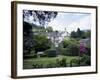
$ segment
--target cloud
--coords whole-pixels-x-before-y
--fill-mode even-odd
[[[65,28],[69,31],[67,32],[76,31],[78,27],[79,28],[82,30],[86,30],[91,29],[91,16],[86,16],[88,17],[81,18],[78,20],[72,23],[67,27]]]
[[[52,21],[48,24],[50,27],[51,25],[54,30],[58,30],[62,31],[66,29],[65,28],[69,31],[67,32],[70,32],[77,29],[78,27],[84,30],[85,29],[90,29],[91,25],[91,16],[88,12],[87,14],[85,13],[58,13],[57,17]]]

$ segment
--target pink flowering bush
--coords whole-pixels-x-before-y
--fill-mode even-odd
[[[86,53],[87,53],[87,50],[84,44],[85,43],[80,43],[79,49],[81,54]]]

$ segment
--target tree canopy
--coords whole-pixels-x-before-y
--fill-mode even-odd
[[[80,30],[80,28],[78,28],[77,31],[72,31],[71,34],[71,38],[77,38],[81,39],[90,38],[91,36],[91,31],[89,30]]]
[[[23,16],[24,20],[27,19],[29,19],[29,17],[32,17],[32,21],[35,23],[37,23],[41,26],[46,26],[49,22],[55,18],[56,18],[56,17],[58,13],[59,12],[51,11],[44,11],[30,10],[23,10]]]
[[[49,27],[46,28],[47,32],[53,32],[53,28],[49,26]]]
[[[34,35],[34,39],[36,44],[35,44],[34,48],[36,53],[39,51],[44,51],[50,48],[51,46],[51,41],[44,35],[38,34],[40,35]]]

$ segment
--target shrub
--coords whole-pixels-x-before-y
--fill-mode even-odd
[[[80,65],[84,66],[89,65],[91,65],[91,57],[87,55],[84,54],[80,61]]]
[[[60,54],[67,56],[70,56],[71,55],[68,48],[61,48],[60,50]]]
[[[79,54],[79,42],[75,39],[68,39],[70,40],[65,40],[61,43],[63,43],[63,47],[66,48],[67,51],[69,55],[73,56],[78,56]],[[71,54],[69,54],[69,53],[70,53]]]
[[[87,51],[87,53],[86,54],[90,56],[91,54],[91,48],[86,47]]]
[[[56,57],[57,55],[57,51],[54,49],[49,49],[44,52],[46,53],[48,57]]]
[[[70,62],[70,67],[75,66],[73,67],[78,66],[80,65],[79,61],[81,60],[78,59],[72,59]]]
[[[66,58],[63,58],[60,63],[61,66],[66,67]]]
[[[58,68],[59,67],[66,67],[67,65],[66,59],[67,60],[66,58],[62,58],[61,60],[58,59],[56,60]]]
[[[34,64],[32,65],[34,69],[35,68],[43,68],[43,64],[32,63]]]
[[[74,45],[70,45],[69,47],[69,51],[72,57],[73,56],[79,56],[79,47],[78,46],[73,44]]]

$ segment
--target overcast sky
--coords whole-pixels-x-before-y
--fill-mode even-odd
[[[66,30],[70,33],[72,31],[76,31],[78,27],[79,28],[82,30],[86,30],[91,29],[91,14],[89,13],[76,13],[72,12],[74,13],[70,12],[58,12],[58,14],[56,18],[53,18],[55,19],[51,21],[47,26],[50,26],[54,29],[52,30],[64,31],[66,27]],[[31,23],[35,22],[33,20],[33,16],[29,16],[31,15],[27,16],[26,15],[25,21]]]
[[[91,14],[87,13],[58,13],[57,17],[47,25],[49,26],[53,26],[51,27],[55,30],[59,30],[61,31],[65,30],[65,27],[68,32],[69,32],[78,30],[76,29],[79,28],[82,30],[92,29],[91,28]]]

